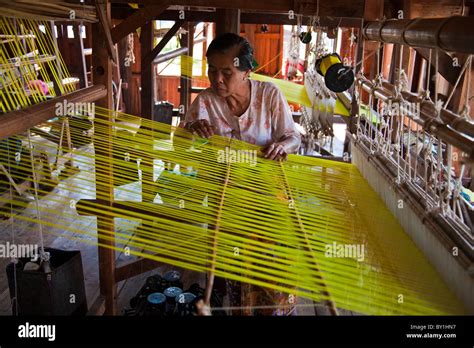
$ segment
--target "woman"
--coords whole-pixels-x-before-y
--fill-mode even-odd
[[[274,160],[286,159],[288,154],[297,152],[301,141],[300,136],[295,127],[289,107],[283,95],[273,83],[263,82],[248,79],[253,67],[253,50],[247,40],[235,34],[227,33],[212,41],[207,51],[208,73],[211,87],[200,93],[192,104],[185,117],[185,127],[202,137],[209,137],[215,134],[240,140],[263,147],[262,151],[265,157]],[[251,305],[238,314],[288,314],[291,310],[287,300],[288,295],[267,289],[231,281],[227,281],[229,295],[232,306],[242,306],[241,298]],[[272,310],[258,311],[252,309],[255,305],[276,308]],[[223,286],[222,281],[217,281],[215,285]]]
[[[206,54],[208,65],[208,74],[211,87],[200,93],[193,102],[185,117],[185,127],[202,137],[209,137],[215,134],[240,140],[263,147],[262,151],[265,157],[274,160],[285,159],[288,154],[297,152],[300,142],[300,135],[296,129],[287,103],[282,94],[274,84],[267,82],[262,82],[248,79],[253,67],[253,50],[247,40],[235,34],[227,33],[218,37],[211,42]]]

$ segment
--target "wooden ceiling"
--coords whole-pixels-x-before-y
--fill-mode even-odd
[[[151,4],[152,3],[157,5],[166,1],[170,6],[185,6],[187,10],[212,10],[218,8],[239,9],[245,12],[278,13],[286,16],[291,9],[298,14],[313,15],[317,14],[322,17],[351,18],[362,18],[364,13],[364,6],[365,0],[319,0],[319,7],[318,0],[236,0],[229,1],[223,0],[167,0],[163,1],[141,0],[132,1],[141,5]],[[471,8],[474,8],[474,0],[383,0],[384,16],[387,18],[396,18],[399,10],[405,8],[410,7],[412,17],[444,17],[454,15],[461,15],[464,10],[464,15],[472,14]],[[114,4],[122,4],[127,6],[132,0],[110,0]]]
[[[189,6],[193,7],[239,9],[256,11],[266,13],[274,12],[283,14],[287,14],[291,9],[295,13],[311,15],[315,15],[318,11],[317,0],[250,0],[234,0],[230,1],[216,0],[168,0],[169,5]],[[363,14],[364,0],[320,0],[319,5],[319,16],[346,17],[362,17]],[[112,3],[129,3],[131,0],[112,0]],[[149,1],[142,0],[138,0],[134,2],[141,4],[145,4]]]

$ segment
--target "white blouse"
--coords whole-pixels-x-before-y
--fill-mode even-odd
[[[297,151],[301,140],[300,135],[296,128],[287,102],[280,90],[272,82],[266,82],[251,80],[251,95],[249,107],[241,116],[233,115],[227,104],[225,98],[215,94],[212,88],[208,88],[200,93],[193,102],[185,116],[185,123],[188,124],[197,120],[204,119],[214,126],[216,135],[233,138],[261,146],[267,146],[275,142],[284,143],[287,153],[293,153]]]

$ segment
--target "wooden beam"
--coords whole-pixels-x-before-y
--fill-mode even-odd
[[[168,31],[153,50],[147,55],[142,58],[143,64],[147,65],[151,65],[156,56],[159,54],[170,40],[177,32],[184,23],[186,21],[182,20],[179,20],[175,22],[175,24]]]
[[[181,55],[187,54],[189,50],[188,47],[181,47],[183,48],[179,48],[172,51],[167,52],[163,54],[158,55],[153,61],[153,64],[157,64],[165,62],[169,60],[177,57]]]
[[[141,98],[141,109],[140,116],[146,119],[152,119],[152,115],[154,100],[153,64],[145,64],[144,57],[151,55],[154,40],[153,27],[154,22],[151,20],[142,26],[140,38],[141,50],[141,90],[140,94]]]
[[[265,13],[267,14],[255,13],[241,12],[240,19],[240,24],[267,24],[286,25],[297,25],[297,16],[291,17],[287,14],[277,14]],[[320,25],[323,27],[334,28],[339,27],[343,28],[344,27],[359,28],[361,23],[361,18],[340,17],[340,15],[338,15],[334,17],[331,17],[324,16],[320,18]],[[311,16],[302,16],[302,23],[307,23],[311,20]]]
[[[468,17],[455,16],[444,18],[425,18],[379,21],[372,21],[365,24],[364,31],[364,36],[366,40],[407,45],[412,47],[437,48],[449,52],[456,52],[470,54],[474,54],[474,37],[466,28],[472,27],[472,19]]]
[[[410,47],[408,46],[404,46],[401,52],[401,67],[406,73],[408,77],[409,88],[411,88],[411,74],[412,76],[414,70],[410,71],[410,65],[411,63],[410,58],[412,54],[410,53],[414,50]],[[407,18],[409,19],[413,18],[412,16],[412,12],[411,7],[412,1],[410,0],[403,0],[402,3],[403,14],[403,18]]]
[[[100,5],[106,3],[104,2],[108,0],[96,0],[96,10],[98,15],[100,26],[104,36],[103,36],[106,48],[110,58],[112,59],[114,63],[117,63],[116,50],[115,52],[114,44],[117,42],[113,42],[111,34],[111,24],[109,16],[106,15],[104,8]]]
[[[241,11],[240,18],[240,24],[256,24],[297,25],[297,16],[290,17],[288,14],[272,13],[263,13],[245,12]],[[361,23],[361,18],[322,16],[320,19],[320,26],[325,27],[334,28],[338,27],[345,28],[359,28]],[[185,12],[185,20],[195,22],[216,22],[217,14],[215,11],[200,11],[194,10]],[[125,19],[137,11],[131,8],[120,7],[120,8],[112,8],[113,19]],[[165,10],[159,15],[154,17],[155,20],[171,20],[176,21],[180,19],[180,12],[177,10]],[[311,20],[311,16],[305,15],[302,18],[302,22],[306,23]]]
[[[141,116],[146,119],[153,120],[155,92],[155,65],[145,62],[145,57],[151,56],[154,43],[154,20],[149,20],[146,24],[142,25],[140,38],[141,50],[141,90],[140,94],[141,102]],[[141,158],[143,159],[140,165],[142,172],[141,189],[143,202],[153,202],[156,194],[154,183],[154,171],[153,160],[147,155]],[[150,131],[147,135],[148,141],[153,145],[154,137],[153,123],[150,127]]]
[[[399,68],[400,62],[400,45],[395,44],[393,45],[392,54],[390,68],[388,81],[395,84],[396,83],[398,74],[397,73]]]
[[[462,15],[462,11],[463,3],[467,4],[470,0],[465,1],[453,0],[439,0],[435,1],[429,0],[418,0],[412,1],[411,5],[413,14],[413,18],[421,17],[430,18],[441,17],[445,17],[457,15]]]
[[[157,16],[161,14],[168,6],[169,0],[163,0],[158,4],[150,4],[135,12],[129,17],[124,21],[117,26],[112,29],[112,39],[115,44],[130,33],[134,31],[138,28],[143,26],[149,21],[153,20]]]
[[[298,14],[310,15],[314,16],[318,10],[318,1],[314,0],[274,0],[270,1],[266,0],[235,0],[231,1],[213,0],[172,0],[173,5],[194,7],[234,9],[258,11],[263,12],[274,12],[283,14],[287,14],[291,10]],[[319,1],[319,16],[344,17],[351,17],[362,18],[363,14],[363,8],[364,0],[354,0],[350,1],[344,0],[334,0],[330,1]],[[129,3],[131,0],[113,0],[114,3]],[[136,0],[133,2],[141,4],[146,3],[148,0]]]
[[[113,315],[117,313],[116,298],[117,294],[115,280],[115,242],[114,237],[115,231],[113,218],[100,216],[97,220],[99,267],[100,293],[105,299],[105,315]],[[103,124],[96,128],[96,135],[103,141],[103,146],[95,146],[96,198],[105,201],[107,205],[111,206],[114,200],[113,175],[112,134],[111,111],[107,115],[99,114],[95,118],[109,123]],[[108,93],[105,97],[97,102],[97,106],[111,110],[113,106],[112,99],[112,63],[108,51],[103,44],[107,39],[106,35],[106,31],[103,30],[103,23],[110,23],[110,2],[107,0],[104,2],[97,3],[98,9],[103,15],[105,21],[101,21],[102,24],[93,24],[94,39],[93,42],[93,83],[105,85]],[[101,175],[98,175],[99,167]]]
[[[358,38],[363,50],[363,56],[357,58],[357,63],[359,63],[361,58],[362,62],[362,68],[364,75],[370,79],[374,78],[377,72],[377,52],[380,46],[380,43],[367,41],[363,39],[362,33],[361,32]],[[364,7],[364,21],[374,21],[382,18],[384,9],[384,0],[365,0]],[[362,91],[361,95],[361,99],[364,103],[368,103],[369,99],[367,92]]]
[[[413,73],[411,77],[412,81],[411,82],[411,87],[410,91],[413,92],[418,93],[421,91],[419,87],[420,86],[420,82],[422,82],[423,71],[424,67],[423,60],[419,53],[415,50],[414,53],[414,62]]]
[[[207,66],[207,62],[206,53],[208,44],[209,32],[209,28],[210,24],[208,23],[204,23],[203,33],[203,37],[204,39],[202,43],[202,57],[201,55],[202,62],[201,77],[205,77],[206,76]],[[191,89],[191,93],[193,93],[192,88]]]
[[[23,109],[10,112],[5,114],[0,117],[0,139],[24,132],[28,129],[55,117],[56,104],[66,102],[70,103],[81,102],[93,102],[107,95],[106,89],[103,84],[98,84],[91,87],[73,92]]]

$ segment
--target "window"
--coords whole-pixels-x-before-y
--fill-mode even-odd
[[[181,76],[181,55],[168,61],[158,64],[155,71],[161,75],[170,76]],[[206,72],[205,62],[203,62],[203,45],[202,42],[194,45],[193,50],[193,59],[192,76],[202,76],[203,72]],[[155,45],[157,44],[170,28],[174,25],[174,21],[155,21],[155,32],[157,37],[155,40]],[[171,51],[181,47],[176,34],[167,44],[160,53],[161,54]],[[204,23],[200,22],[195,26],[194,41],[204,37]],[[209,26],[209,32],[211,29]]]
[[[67,28],[67,37],[70,38],[74,38],[74,36],[73,27],[70,25],[68,25]]]

